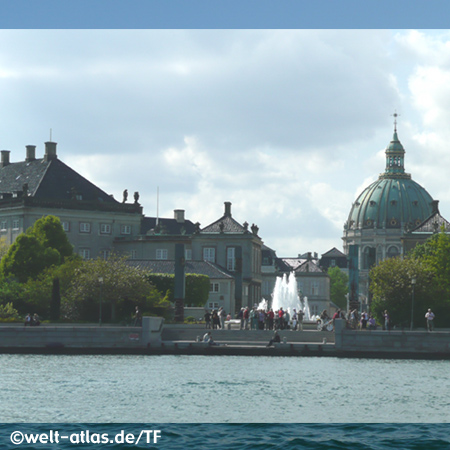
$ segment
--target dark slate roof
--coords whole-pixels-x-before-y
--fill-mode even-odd
[[[324,272],[318,265],[316,261],[312,260],[308,260],[303,262],[300,266],[298,266],[295,270],[296,273],[324,273]]]
[[[325,257],[333,257],[331,258],[340,257],[345,257],[346,259],[346,255],[342,252],[334,247],[332,249],[323,254],[322,253],[322,258]]]
[[[28,196],[38,199],[57,200],[71,200],[74,194],[82,195],[82,200],[89,201],[96,201],[114,203],[118,203],[116,200],[76,172],[57,158],[52,159],[48,161],[43,158],[27,162],[25,161],[12,163],[0,168],[0,194],[13,194],[24,191],[24,184],[28,184]]]
[[[204,261],[185,261],[185,274],[198,274],[207,276],[214,279],[233,279],[234,277],[222,268],[210,262]],[[172,260],[148,260],[130,259],[126,261],[128,265],[150,271],[153,273],[175,274],[175,262]]]
[[[227,233],[236,234],[249,233],[248,229],[240,224],[230,216],[224,216],[219,219],[213,223],[207,226],[200,231],[200,233],[222,233],[220,232]],[[222,227],[222,223],[223,225],[223,230]]]
[[[293,257],[295,258],[277,258],[277,262],[284,263],[287,268],[291,271],[297,269],[300,265],[301,263],[305,261],[305,259],[297,258]]]
[[[178,223],[176,219],[160,218],[158,219],[159,229],[156,225],[157,218],[153,217],[146,217],[142,219],[141,228],[141,234],[144,235],[189,235],[193,234],[195,230],[195,226],[190,220],[186,220],[182,223]]]
[[[410,232],[413,233],[433,233],[440,232],[443,224],[446,232],[450,232],[450,223],[444,218],[440,215],[439,211],[437,211]]]

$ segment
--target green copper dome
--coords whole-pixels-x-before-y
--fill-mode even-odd
[[[350,212],[347,224],[347,229],[377,228],[411,228],[418,225],[431,215],[433,211],[433,199],[427,191],[412,179],[410,174],[405,173],[404,166],[404,157],[405,151],[397,136],[396,128],[393,138],[386,150],[386,168],[384,173],[380,174],[379,179],[366,188],[358,197],[354,203]]]

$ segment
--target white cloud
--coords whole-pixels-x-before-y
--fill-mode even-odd
[[[450,193],[443,180],[447,179],[450,108],[450,32],[393,32],[379,30],[2,30],[0,46],[0,145],[12,150],[11,160],[23,159],[25,144],[37,144],[40,153],[52,127],[60,159],[120,200],[123,190],[139,191],[146,215],[156,214],[156,187],[160,192],[160,215],[172,216],[174,209],[186,209],[186,217],[205,226],[223,214],[223,201],[232,201],[233,216],[239,221],[258,224],[263,241],[283,256],[312,251],[323,253],[333,246],[340,248],[343,224],[356,196],[384,170],[384,149],[392,137],[392,114],[397,107],[399,114],[399,136],[407,151],[407,170],[435,197],[440,196],[442,212],[449,211]]]

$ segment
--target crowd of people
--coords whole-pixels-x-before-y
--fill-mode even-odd
[[[292,314],[282,308],[275,311],[273,309],[265,310],[256,306],[252,308],[246,307],[241,308],[235,317],[239,320],[241,330],[284,330],[286,329],[303,331],[303,326],[304,313],[300,308],[299,310],[293,309]],[[356,308],[351,310],[346,314],[342,309],[337,309],[331,318],[326,309],[322,311],[319,317],[320,321],[325,325],[330,323],[334,325],[335,319],[342,319],[346,321],[346,328],[364,330],[376,330],[378,327],[375,317],[365,311],[359,312]],[[204,317],[206,329],[224,329],[225,321],[231,320],[231,316],[225,312],[222,306],[218,310],[206,311]],[[427,328],[428,331],[433,331],[434,327],[434,321],[435,315],[429,308],[425,315]],[[391,321],[389,313],[386,309],[383,313],[383,319],[382,330],[391,330]]]
[[[272,308],[267,311],[263,309],[258,309],[256,306],[251,309],[249,307],[241,308],[237,315],[237,319],[240,320],[240,329],[249,330],[285,330],[283,329],[299,330],[303,330],[303,322],[304,314],[302,310],[293,309],[292,314],[282,308],[275,311]]]

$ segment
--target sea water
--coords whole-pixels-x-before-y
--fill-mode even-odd
[[[62,450],[77,448],[99,448],[208,449],[393,449],[450,449],[449,405],[450,401],[449,361],[391,360],[299,357],[177,356],[0,355],[0,448],[56,448]],[[137,436],[144,430],[161,430],[161,440],[156,444],[142,443],[131,445],[115,444],[72,444],[67,439],[86,430],[111,436],[127,433]],[[19,446],[11,443],[13,433],[47,433],[55,429],[67,435],[66,440],[52,446]]]
[[[293,357],[189,356],[0,355],[0,375],[1,397],[0,422],[85,422],[260,423],[387,423],[441,423],[450,421],[450,361],[435,361]]]

